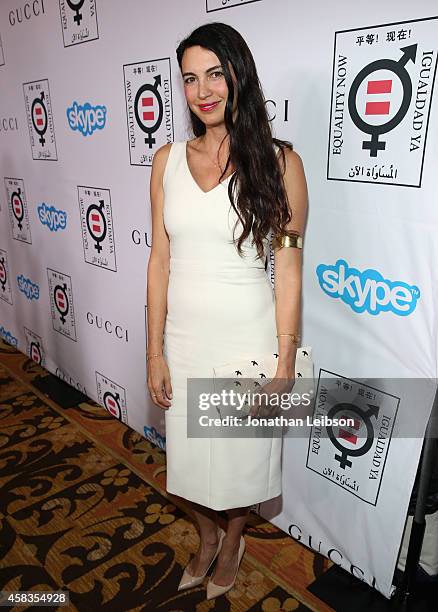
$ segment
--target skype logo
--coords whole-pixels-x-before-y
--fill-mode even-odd
[[[67,108],[67,118],[69,125],[72,130],[81,132],[85,136],[91,135],[96,129],[102,129],[105,127],[107,108],[102,105],[91,106],[88,102],[81,106],[75,101],[71,107]]]
[[[47,226],[51,231],[56,231],[61,230],[66,228],[67,220],[67,213],[64,211],[56,209],[54,206],[47,206],[47,204],[43,202],[37,209],[39,218],[42,224]]]
[[[0,337],[8,343],[15,347],[18,347],[18,339],[12,335],[12,333],[4,328],[3,325],[0,325]]]
[[[360,313],[367,312],[373,316],[388,311],[400,316],[407,316],[415,310],[421,292],[417,286],[408,284],[402,281],[392,281],[384,278],[377,270],[369,269],[362,272],[354,268],[350,268],[345,260],[339,259],[334,266],[321,264],[317,266],[316,271],[321,289],[329,296],[335,299],[339,298],[355,312]]]
[[[17,282],[19,290],[30,300],[34,299],[38,300],[40,295],[39,288],[37,284],[32,282],[29,278],[25,278],[22,274],[17,277]]]

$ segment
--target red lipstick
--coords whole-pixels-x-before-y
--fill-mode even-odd
[[[207,112],[212,110],[220,103],[218,102],[213,102],[215,103],[210,103],[206,104],[198,105],[201,111]]]

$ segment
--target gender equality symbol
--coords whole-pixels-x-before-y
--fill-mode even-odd
[[[76,13],[73,19],[76,23],[79,26],[83,16],[80,12],[85,0],[79,0],[76,3],[71,0],[67,0],[67,3],[69,7],[72,11]]]
[[[21,190],[20,186],[17,190],[12,193],[11,197],[12,211],[17,221],[17,224],[20,230],[21,230],[23,226],[22,222],[24,217],[24,209],[23,202],[21,196]]]
[[[88,207],[86,214],[86,222],[89,233],[95,242],[95,249],[100,253],[103,247],[99,243],[104,241],[107,234],[107,224],[104,212],[104,200],[99,200],[100,205],[92,204]]]
[[[40,137],[39,140],[40,144],[44,146],[45,142],[44,134],[47,130],[48,124],[48,118],[47,111],[45,103],[45,94],[42,90],[40,97],[37,97],[33,100],[31,110],[31,118],[33,126],[35,130]]]
[[[54,296],[54,302],[57,309],[60,315],[60,319],[63,324],[66,322],[66,316],[69,311],[69,302],[67,292],[67,286],[64,282],[63,286],[59,284],[55,286],[53,294]]]
[[[1,257],[0,258],[0,285],[2,289],[3,293],[4,292],[6,291],[7,275],[6,268],[6,264],[4,256],[3,256]]]
[[[349,112],[352,120],[358,129],[367,134],[371,134],[371,140],[362,142],[362,148],[370,150],[370,157],[377,157],[378,150],[385,150],[386,142],[379,139],[381,135],[389,132],[395,128],[402,120],[406,114],[409,108],[412,96],[412,85],[410,76],[405,66],[410,59],[415,64],[417,48],[416,44],[399,49],[404,53],[398,61],[390,59],[382,59],[372,62],[363,68],[354,79],[349,92],[348,103]],[[402,85],[403,95],[400,106],[396,114],[388,121],[379,125],[374,125],[367,122],[360,116],[357,107],[357,93],[360,86],[367,77],[374,72],[383,69],[392,72],[400,79]],[[368,91],[368,93],[390,93],[392,81],[380,81],[389,84],[389,88],[378,91]],[[387,105],[387,111],[380,114],[387,114],[389,110],[389,103],[382,103]]]
[[[356,434],[343,428],[339,428],[339,439],[349,442],[348,446],[338,440],[331,425],[326,427],[329,438],[340,454],[335,454],[334,458],[338,461],[341,468],[352,467],[352,463],[347,457],[357,457],[365,455],[370,449],[373,443],[374,437],[374,429],[371,418],[377,419],[379,412],[379,407],[374,405],[368,404],[368,410],[364,411],[354,404],[342,402],[334,405],[327,414],[327,419],[342,418],[347,418],[347,413],[352,413],[356,416],[354,429],[359,431],[361,422],[365,425],[366,431],[366,436],[361,446],[356,446],[359,438]],[[336,417],[337,413],[342,413],[340,417]]]
[[[154,76],[154,85],[148,83],[139,88],[135,97],[134,110],[137,123],[142,131],[146,133],[145,144],[151,148],[156,141],[152,134],[157,131],[161,124],[163,116],[163,104],[161,95],[158,89],[159,85],[161,88],[161,75]],[[153,108],[155,100],[158,108],[156,113]],[[144,106],[149,108],[152,110],[144,110]],[[147,95],[146,92],[150,92],[151,95]]]
[[[103,397],[103,401],[104,405],[110,413],[117,418],[120,419],[121,415],[120,401],[120,395],[118,392],[114,394],[109,391],[106,391]]]
[[[42,359],[42,355],[40,345],[34,341],[32,341],[30,345],[30,348],[29,353],[32,360],[38,364],[40,364]]]

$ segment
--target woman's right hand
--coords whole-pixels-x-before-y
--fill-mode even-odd
[[[153,403],[163,409],[167,409],[172,405],[168,398],[172,398],[172,391],[169,368],[165,360],[164,356],[152,357],[147,362],[147,368],[148,372],[147,377],[147,384]]]

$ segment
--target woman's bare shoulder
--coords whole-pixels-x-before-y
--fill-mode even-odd
[[[286,162],[287,167],[292,168],[296,170],[297,169],[303,165],[302,159],[296,150],[294,149],[285,148],[284,150],[285,154]]]
[[[166,163],[173,143],[167,143],[158,148],[154,155],[153,162],[153,164],[164,167]]]

